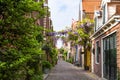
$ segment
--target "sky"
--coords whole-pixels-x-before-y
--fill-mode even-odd
[[[66,27],[71,27],[72,21],[72,19],[77,20],[78,20],[79,6],[79,4],[80,0],[48,0],[48,5],[50,9],[52,22],[53,22],[53,26],[55,31],[60,31],[66,29]]]
[[[73,18],[74,20],[78,20],[79,6],[79,4],[80,0],[48,0],[48,5],[50,9],[51,15],[51,17],[53,24],[54,31],[60,31],[66,29],[67,27],[70,28],[72,23]],[[62,46],[62,41],[60,38],[57,42],[57,48],[61,48]]]

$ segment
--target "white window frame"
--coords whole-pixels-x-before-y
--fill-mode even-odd
[[[98,29],[98,17],[95,17],[95,33]]]
[[[99,64],[100,60],[99,60],[99,62],[97,61],[97,55],[99,55],[99,53],[96,52],[99,52],[97,50],[98,47],[99,47],[100,44],[100,41],[98,40],[95,42],[95,62],[96,64]],[[99,45],[97,45],[97,41]],[[100,56],[99,56],[99,59],[100,59]],[[98,47],[97,46],[98,46]]]

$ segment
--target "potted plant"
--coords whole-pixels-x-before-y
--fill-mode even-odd
[[[43,73],[47,74],[51,68],[52,66],[50,62],[48,61],[43,61],[42,63],[42,67]]]

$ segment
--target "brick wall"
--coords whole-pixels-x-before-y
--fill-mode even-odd
[[[116,26],[118,26],[117,33],[116,38],[117,36],[117,44],[116,42],[117,46],[117,68],[118,66],[120,70],[120,24],[118,25]]]
[[[94,40],[96,41],[100,41],[100,45],[101,44],[101,40],[103,36],[104,37],[111,33],[115,31],[117,31],[116,35],[116,39],[117,51],[117,68],[118,66],[120,70],[120,24],[119,24],[115,26],[111,29],[106,32],[102,35],[96,39]],[[101,54],[104,54],[102,53],[99,55],[100,59],[100,63],[98,64],[95,63],[95,54],[94,57],[94,73],[98,75],[99,76],[101,76]]]
[[[101,0],[83,0],[82,5],[83,5],[83,9],[88,16],[88,17],[92,19],[94,15],[94,10],[95,10],[99,9]]]
[[[105,35],[107,35],[112,32],[116,30],[117,31],[116,34],[116,40],[117,52],[117,67],[119,67],[120,69],[120,23],[114,27],[106,32]]]
[[[102,74],[101,69],[101,55],[102,53],[100,51],[99,58],[99,63],[96,63],[96,58],[94,53],[94,73],[100,77],[101,77]],[[95,45],[94,45],[95,47],[97,46],[95,46],[96,45],[96,41],[99,41],[99,46],[101,46],[101,37],[103,36],[98,37],[97,39],[95,39]]]

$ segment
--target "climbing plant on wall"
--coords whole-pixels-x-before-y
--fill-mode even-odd
[[[72,41],[73,45],[79,44],[83,46],[84,46],[85,49],[87,49],[87,47],[90,47],[90,36],[92,35],[93,31],[93,21],[89,19],[86,18],[81,21],[78,21],[76,27],[76,29],[71,31],[72,32],[68,32],[68,40],[71,41]]]
[[[72,46],[79,45],[81,45],[84,49],[84,53],[83,51],[84,55],[84,59],[85,63],[84,62],[85,66],[85,70],[86,68],[86,67],[88,59],[87,56],[88,58],[88,51],[90,55],[91,43],[90,39],[91,41],[90,36],[92,35],[93,31],[93,21],[87,18],[84,19],[82,21],[78,21],[76,27],[76,29],[71,32],[69,32],[69,34],[68,38],[71,42]]]
[[[37,80],[38,77],[40,80],[42,79],[40,73],[39,65],[40,55],[42,52],[41,47],[42,33],[41,35],[42,29],[41,27],[35,24],[35,23],[38,18],[43,17],[45,13],[45,9],[42,6],[43,2],[42,1],[38,3],[33,0],[0,0],[0,80]],[[36,16],[34,16],[33,12],[37,12]]]

